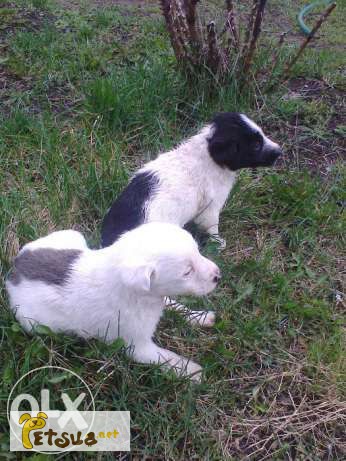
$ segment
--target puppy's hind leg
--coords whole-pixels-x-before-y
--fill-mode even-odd
[[[135,361],[143,363],[155,363],[162,364],[165,368],[172,369],[178,374],[190,377],[194,382],[200,382],[201,380],[202,369],[200,365],[173,352],[162,348],[158,346],[151,340],[146,343],[135,346],[133,354],[133,357]]]
[[[215,320],[216,316],[213,311],[205,311],[201,310],[201,311],[192,310],[184,305],[169,297],[165,297],[165,307],[168,309],[173,310],[180,313],[184,316],[187,321],[193,325],[198,325],[206,328],[211,327],[215,324]]]

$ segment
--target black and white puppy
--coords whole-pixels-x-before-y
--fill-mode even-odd
[[[115,201],[105,217],[102,226],[102,247],[109,246],[119,238],[123,233],[136,227],[143,223],[156,221],[176,224],[182,227],[191,221],[212,236],[220,243],[221,248],[225,248],[225,241],[219,237],[219,215],[235,182],[237,171],[243,168],[267,167],[272,165],[281,153],[280,147],[263,134],[263,130],[246,116],[239,113],[226,112],[217,114],[209,125],[204,127],[198,134],[187,140],[174,149],[149,162],[134,175],[129,184]]]

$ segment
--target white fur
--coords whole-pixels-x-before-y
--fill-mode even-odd
[[[29,331],[37,322],[48,326],[54,331],[72,332],[84,338],[95,337],[110,342],[121,336],[129,345],[133,346],[133,358],[137,361],[147,363],[151,362],[162,363],[188,375],[195,374],[194,379],[200,379],[201,368],[198,364],[156,345],[152,338],[165,306],[164,299],[166,295],[170,296],[192,294],[200,296],[211,292],[216,286],[215,278],[219,276],[219,270],[215,264],[200,254],[196,243],[189,233],[175,225],[163,223],[149,223],[141,226],[125,234],[111,246],[100,250],[92,250],[88,248],[82,235],[74,231],[59,231],[28,244],[21,251],[28,249],[34,250],[39,248],[78,249],[82,251],[81,255],[73,264],[68,280],[62,285],[55,285],[22,277],[17,286],[8,280],[6,284],[10,299],[10,304],[21,324]],[[208,324],[214,320],[213,315],[208,313]]]
[[[158,191],[147,203],[145,213],[145,222],[157,221],[168,222],[183,226],[188,222],[193,220],[199,227],[215,237],[224,246],[224,242],[219,236],[219,216],[236,178],[235,172],[217,165],[210,156],[208,149],[208,139],[212,134],[214,129],[211,124],[202,129],[199,133],[173,150],[161,155],[156,159],[146,164],[138,173],[147,172],[157,173],[159,181]]]
[[[30,242],[22,247],[19,254],[26,250],[34,250],[40,248],[63,249],[73,249],[84,250],[88,248],[85,239],[82,234],[74,230],[63,230],[54,232],[43,238],[38,239],[34,241]]]

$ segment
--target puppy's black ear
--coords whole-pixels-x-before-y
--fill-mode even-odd
[[[208,144],[209,152],[213,160],[219,165],[223,167],[227,167],[233,169],[233,161],[236,157],[238,152],[238,145],[236,140],[229,138],[231,137],[222,136],[222,134],[216,134],[209,139]]]

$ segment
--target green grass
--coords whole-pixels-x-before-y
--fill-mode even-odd
[[[95,8],[82,1],[80,10],[60,10],[57,3],[36,0],[30,3],[17,0],[16,9],[6,6],[3,39],[6,46],[1,69],[7,84],[0,94],[0,252],[1,274],[5,279],[17,250],[26,243],[56,229],[75,228],[83,232],[91,246],[98,247],[100,222],[110,204],[126,184],[130,172],[159,152],[170,148],[206,122],[215,111],[234,110],[250,113],[284,149],[284,159],[273,169],[242,172],[221,218],[221,232],[229,244],[221,255],[211,243],[202,251],[220,265],[223,273],[223,284],[207,299],[184,298],[188,307],[216,309],[216,327],[207,332],[188,324],[178,313],[166,313],[155,338],[158,343],[204,364],[204,382],[197,386],[155,367],[130,362],[120,341],[108,346],[95,339],[87,342],[43,329],[33,338],[26,334],[9,311],[3,281],[0,286],[0,361],[1,375],[0,452],[7,459],[22,459],[9,451],[9,436],[5,410],[7,398],[15,381],[27,371],[46,364],[62,365],[79,373],[91,387],[99,410],[130,410],[132,423],[132,454],[140,459],[190,460],[251,459],[343,459],[342,444],[346,414],[341,412],[345,399],[345,288],[343,274],[345,239],[345,167],[341,160],[346,123],[341,114],[344,77],[340,69],[340,40],[343,26],[342,15],[335,15],[314,49],[308,52],[294,70],[293,79],[268,96],[251,90],[240,95],[236,82],[230,81],[224,88],[203,79],[192,86],[175,68],[175,60],[156,6],[146,15],[134,7]],[[272,12],[297,35],[294,15],[302,1],[276,1]],[[278,21],[270,21],[266,37],[270,42],[276,38]],[[69,459],[96,459],[94,454],[71,454]],[[259,68],[270,53],[264,47],[256,63]],[[288,45],[282,50],[285,57],[294,51]],[[101,459],[114,459],[113,455],[104,454]],[[337,8],[345,9],[344,1]]]

